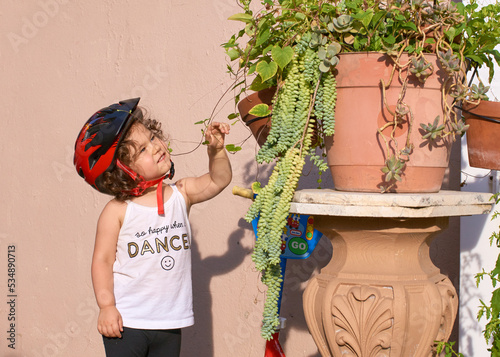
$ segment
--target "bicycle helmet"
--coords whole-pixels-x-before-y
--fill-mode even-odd
[[[163,207],[162,186],[160,183],[167,177],[172,179],[174,172],[174,166],[172,161],[169,173],[158,179],[150,181],[146,181],[142,176],[137,174],[129,167],[120,162],[116,157],[116,150],[133,122],[132,112],[137,108],[140,98],[133,98],[113,104],[100,110],[90,117],[80,132],[75,144],[74,164],[79,175],[94,188],[102,193],[111,194],[102,183],[104,173],[113,169],[117,166],[129,175],[133,180],[139,179],[138,187],[127,193],[135,196],[139,196],[149,187],[158,184],[157,192],[158,208],[158,213],[163,214]]]
[[[140,98],[133,98],[113,104],[98,111],[88,119],[79,134],[75,144],[74,164],[79,175],[84,178],[86,182],[100,192],[110,194],[106,188],[102,185],[102,180],[104,172],[112,170],[115,166],[116,162],[116,149],[121,140],[133,121],[131,115],[138,105]]]

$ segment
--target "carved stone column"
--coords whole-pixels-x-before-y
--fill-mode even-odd
[[[325,190],[305,190],[296,194],[292,208],[293,213],[315,214],[315,227],[329,238],[333,246],[332,260],[309,283],[304,293],[304,312],[308,326],[322,356],[356,356],[360,357],[431,356],[435,340],[446,341],[451,333],[458,307],[458,298],[451,281],[434,266],[429,256],[429,247],[435,235],[447,227],[448,216],[487,213],[491,208],[488,194],[467,195],[443,193],[429,195],[413,194],[366,194],[338,192]]]

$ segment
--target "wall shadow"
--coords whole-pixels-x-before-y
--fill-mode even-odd
[[[308,282],[311,278],[319,273],[321,269],[329,263],[332,258],[332,245],[326,236],[323,236],[310,256],[306,259],[288,259],[286,268],[280,317],[286,318],[286,328],[280,332],[280,342],[286,354],[289,353],[293,357],[293,353],[287,347],[289,334],[292,330],[296,330],[306,332],[311,340],[314,341],[308,329],[304,314],[303,305],[303,294]],[[318,350],[317,352],[308,355],[305,357],[322,357]]]
[[[210,290],[211,279],[217,276],[226,274],[239,266],[244,260],[246,255],[251,254],[251,250],[240,245],[240,241],[244,238],[245,233],[245,229],[238,229],[229,236],[224,254],[217,256],[212,256],[202,259],[196,239],[194,238],[191,246],[192,252],[193,292],[193,298],[195,321],[195,325],[184,329],[181,356],[214,357],[213,326],[212,306],[213,302],[213,295]],[[245,221],[242,218],[239,223],[240,228]],[[195,231],[192,236],[197,236]]]

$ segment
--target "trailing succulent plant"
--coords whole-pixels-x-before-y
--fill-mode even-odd
[[[492,70],[494,61],[500,62],[500,54],[494,48],[500,40],[498,6],[479,13],[475,0],[469,5],[424,0],[402,1],[380,0],[261,0],[258,4],[248,0],[237,0],[243,12],[231,16],[230,20],[240,21],[245,25],[223,45],[231,60],[237,61],[237,68],[228,67],[228,71],[235,78],[235,103],[239,102],[241,94],[248,90],[257,91],[272,87],[277,87],[272,103],[271,130],[267,139],[256,156],[258,163],[276,163],[266,186],[261,189],[245,218],[250,221],[259,215],[258,238],[252,257],[268,288],[265,306],[262,336],[269,340],[279,323],[276,303],[281,275],[279,264],[281,249],[281,238],[292,199],[307,158],[318,166],[320,173],[328,168],[322,158],[323,136],[335,134],[336,84],[334,70],[339,61],[338,54],[344,52],[375,51],[384,53],[391,58],[395,69],[392,74],[403,82],[402,92],[413,78],[423,83],[436,70],[427,57],[431,54],[436,55],[447,76],[442,88],[443,113],[431,123],[422,126],[424,140],[432,142],[464,133],[467,128],[447,98],[451,96],[456,101],[478,102],[488,89],[483,85],[468,87],[465,80],[469,62],[485,64]],[[404,101],[404,92],[392,106],[383,98],[386,107],[393,119],[378,130],[389,152],[385,167],[381,167],[387,183],[383,190],[389,190],[395,179],[399,181],[414,148],[408,137],[400,149],[392,135],[383,135],[384,129],[394,132],[401,123],[412,125],[413,110]],[[249,113],[258,116],[268,116],[271,111],[265,103],[254,107]],[[381,82],[382,94],[390,85],[392,79],[387,83]],[[236,118],[239,114],[233,113],[229,118]]]
[[[335,79],[328,65],[334,56],[332,48],[326,48],[323,55],[320,51],[313,51],[309,45],[312,35],[306,33],[295,48],[295,54],[286,70],[286,85],[279,86],[273,102],[273,113],[272,126],[267,139],[257,154],[257,162],[262,163],[269,163],[278,158],[273,171],[266,186],[261,189],[245,218],[250,222],[257,216],[260,216],[257,232],[258,237],[252,257],[257,269],[262,272],[262,280],[268,287],[264,312],[263,337],[270,339],[279,323],[277,299],[279,293],[281,278],[280,259],[282,234],[290,208],[290,203],[297,186],[307,156],[311,157],[323,172],[328,168],[325,163],[317,157],[313,143],[313,133],[319,124],[326,135],[332,135],[334,126],[335,86]]]

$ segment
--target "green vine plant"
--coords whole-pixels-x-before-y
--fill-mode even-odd
[[[475,276],[477,288],[485,277],[489,279],[494,289],[489,304],[480,299],[480,304],[477,316],[478,322],[484,317],[486,321],[485,329],[482,331],[487,344],[491,344],[491,347],[487,349],[490,353],[491,357],[500,357],[500,287],[496,287],[500,281],[500,253],[497,258],[495,266],[490,272],[483,270]],[[463,354],[455,352],[453,348],[455,342],[436,341],[436,352],[438,356],[443,352],[445,357],[464,357]],[[489,239],[491,247],[494,245],[500,249],[500,226],[498,231],[493,231]],[[496,193],[490,198],[498,205],[500,202],[500,193]],[[491,220],[497,219],[500,215],[500,211],[494,211]]]
[[[436,355],[446,357],[463,357],[465,356],[461,353],[456,352],[454,349],[455,342],[436,341]]]
[[[480,299],[480,304],[477,316],[478,322],[484,317],[486,320],[485,328],[483,334],[487,344],[492,346],[488,350],[490,353],[491,357],[500,357],[500,287],[496,287],[500,280],[500,253],[497,258],[495,266],[492,270],[487,272],[483,267],[482,272],[475,275],[477,287],[485,278],[489,278],[491,284],[494,289],[491,296],[489,304]],[[441,353],[445,353],[444,357],[464,357],[463,354],[455,352],[453,348],[454,342],[436,341],[436,352],[439,356]],[[500,249],[500,226],[498,231],[494,231],[489,238],[490,242],[490,247],[494,245]],[[498,205],[500,202],[500,193],[496,193],[490,198]],[[496,220],[500,215],[500,213],[497,209],[493,214],[491,220]]]
[[[500,281],[500,253],[493,269],[487,273],[483,268],[482,272],[476,275],[476,284],[478,287],[485,277],[489,278],[494,289],[489,303],[486,303],[482,300],[480,300],[480,307],[477,315],[478,321],[485,317],[486,321],[485,329],[482,331],[487,344],[491,343],[491,347],[487,350],[491,352],[492,357],[500,357],[500,288],[496,286]],[[500,248],[500,228],[499,231],[494,231],[490,237],[490,245],[493,246],[493,244],[498,248]],[[496,204],[500,204],[500,193],[496,193],[492,197]],[[500,216],[500,211],[495,211],[492,216],[492,221]]]
[[[279,267],[281,239],[293,196],[307,158],[317,166],[320,173],[328,168],[323,158],[324,135],[335,135],[336,82],[334,73],[339,60],[338,54],[345,52],[374,51],[384,53],[392,59],[394,67],[390,80],[381,84],[384,106],[393,118],[378,131],[386,146],[387,160],[381,171],[386,177],[382,192],[389,191],[401,178],[414,149],[409,135],[400,142],[396,139],[396,129],[403,124],[408,125],[408,132],[419,130],[430,145],[438,145],[441,140],[452,140],[457,135],[461,135],[468,129],[454,109],[454,104],[463,101],[478,103],[483,97],[487,86],[468,87],[465,81],[469,61],[493,66],[493,61],[500,62],[500,54],[491,47],[500,37],[493,39],[481,29],[479,20],[492,16],[493,12],[478,14],[475,5],[454,4],[447,1],[345,0],[262,0],[256,4],[249,0],[237,0],[242,10],[228,19],[243,23],[243,28],[222,45],[234,66],[228,66],[228,71],[234,82],[233,88],[235,108],[244,93],[275,87],[276,91],[272,101],[272,111],[267,104],[255,106],[249,113],[258,117],[271,115],[271,127],[269,135],[256,156],[257,162],[275,164],[269,180],[250,207],[246,215],[248,222],[259,216],[257,239],[252,258],[268,288],[264,308],[262,335],[268,341],[279,324],[277,298],[282,275]],[[413,110],[405,101],[405,92],[413,79],[423,83],[437,70],[429,59],[430,54],[436,55],[446,76],[442,86],[443,113],[432,122],[413,129]],[[392,82],[397,80],[402,84],[398,100],[390,104],[385,94]],[[229,119],[239,119],[239,113],[229,114]],[[454,102],[447,100],[451,96]]]
[[[277,299],[282,278],[280,263],[282,233],[289,213],[291,202],[304,166],[306,157],[313,156],[313,134],[318,123],[327,134],[332,136],[334,128],[333,109],[335,105],[336,92],[335,79],[330,69],[333,50],[329,48],[323,49],[326,53],[323,57],[309,46],[312,37],[312,33],[306,33],[295,48],[296,52],[283,74],[287,79],[286,85],[279,85],[273,103],[273,116],[272,125],[268,138],[258,153],[256,158],[259,163],[272,162],[278,157],[272,173],[266,186],[262,188],[245,216],[246,220],[250,223],[255,217],[260,216],[257,231],[257,240],[252,257],[257,269],[262,272],[262,280],[268,287],[265,304],[262,336],[269,340],[279,324]],[[328,168],[323,161],[317,163],[320,170],[324,171]]]

